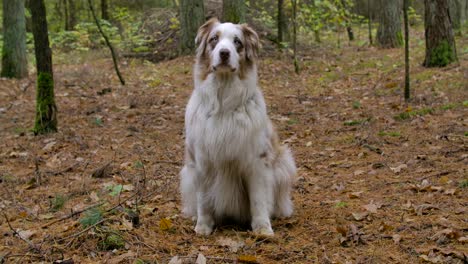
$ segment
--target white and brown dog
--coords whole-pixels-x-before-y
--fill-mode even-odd
[[[291,152],[287,147],[280,144],[276,133],[268,117],[263,96],[257,84],[257,75],[256,62],[259,45],[258,35],[246,25],[238,25],[230,23],[221,23],[216,19],[211,19],[200,27],[195,41],[198,46],[194,71],[194,82],[195,88],[187,105],[185,118],[186,134],[186,144],[185,165],[181,171],[181,190],[184,215],[197,219],[195,230],[197,234],[208,235],[212,233],[215,224],[230,219],[243,223],[250,223],[254,232],[265,235],[273,235],[270,221],[270,217],[289,217],[293,210],[290,193],[296,172],[296,168]]]

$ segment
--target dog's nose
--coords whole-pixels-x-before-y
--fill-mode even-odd
[[[230,54],[229,50],[225,49],[221,49],[220,52],[220,57],[222,61],[227,61],[229,58]]]

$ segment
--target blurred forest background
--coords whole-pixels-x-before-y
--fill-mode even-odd
[[[0,39],[2,59],[0,88],[0,263],[50,262],[55,263],[424,263],[467,263],[468,220],[468,147],[468,0],[88,0],[2,0],[0,10],[2,19]],[[192,71],[197,28],[214,15],[225,21],[249,24],[259,33],[262,46],[258,62],[259,84],[265,96],[269,113],[282,139],[293,151],[298,169],[298,175],[293,194],[295,213],[290,219],[273,219],[274,237],[258,237],[240,225],[221,226],[209,237],[195,236],[192,220],[181,218],[178,174],[182,165],[184,144],[183,126],[185,106],[193,88]]]

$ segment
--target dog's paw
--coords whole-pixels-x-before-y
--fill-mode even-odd
[[[274,234],[274,233],[271,227],[260,227],[255,229],[254,228],[253,232],[258,235],[265,236],[273,236]]]
[[[211,234],[213,230],[213,227],[207,224],[203,223],[197,223],[197,224],[195,228],[195,232],[199,235],[207,236]]]
[[[257,219],[252,222],[252,229],[255,234],[266,236],[273,236],[274,234],[273,229],[272,231],[271,225],[268,219],[264,220]]]

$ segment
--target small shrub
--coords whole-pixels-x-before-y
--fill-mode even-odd
[[[84,213],[84,214],[82,218],[79,219],[80,224],[84,227],[86,228],[87,227],[95,225],[100,221],[104,218],[103,217],[102,210],[99,208],[93,208],[88,210]]]
[[[59,194],[50,200],[51,204],[50,209],[52,212],[56,212],[62,209],[65,204],[67,200],[67,197],[63,195]]]

